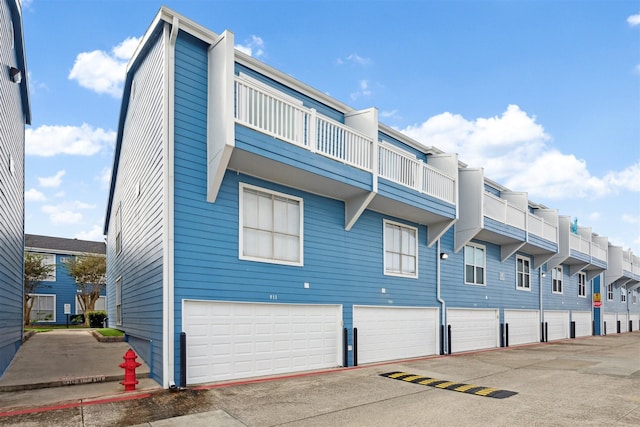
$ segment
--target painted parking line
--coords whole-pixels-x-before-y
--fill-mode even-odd
[[[518,394],[516,392],[489,387],[479,386],[471,384],[466,384],[453,381],[449,381],[426,377],[405,372],[397,371],[383,374],[380,374],[380,376],[417,384],[430,386],[442,389],[450,390],[479,396],[490,397],[499,399],[503,399]]]

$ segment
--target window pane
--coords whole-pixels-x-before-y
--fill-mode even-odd
[[[475,262],[476,266],[484,266],[484,250],[480,248],[475,248]]]
[[[292,235],[299,236],[300,234],[300,209],[299,202],[294,201],[290,201],[287,205],[287,215],[288,219],[287,226],[287,232]]]
[[[476,281],[477,284],[484,284],[484,269],[481,267],[476,267],[477,280]]]
[[[466,265],[465,271],[466,279],[465,281],[469,283],[475,283],[474,268],[472,265]]]
[[[280,233],[286,233],[288,228],[288,210],[286,201],[281,198],[274,198],[273,212],[274,216],[273,221],[273,231]]]
[[[528,275],[524,276],[524,287],[527,289],[531,288],[530,287],[530,277],[531,276]]]
[[[416,272],[415,263],[415,258],[412,256],[403,255],[402,258],[402,272],[405,273],[412,274]]]
[[[266,196],[263,194],[258,195],[258,228],[265,230],[273,230],[273,217],[272,200],[270,196]]]
[[[244,227],[257,228],[258,224],[257,220],[258,214],[258,198],[256,193],[245,189],[244,195],[243,206],[243,223]]]

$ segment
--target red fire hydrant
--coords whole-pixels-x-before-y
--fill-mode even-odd
[[[125,386],[125,391],[134,391],[137,383],[135,369],[142,364],[134,360],[137,359],[137,356],[133,350],[129,349],[122,358],[126,361],[118,365],[125,370],[125,374],[124,381],[119,383]]]

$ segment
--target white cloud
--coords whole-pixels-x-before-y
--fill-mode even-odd
[[[357,53],[353,53],[349,55],[344,59],[340,58],[339,57],[336,61],[337,64],[341,65],[346,63],[347,62],[355,64],[360,65],[366,66],[371,64],[374,62],[369,58],[363,57],[357,54]]]
[[[551,138],[536,120],[535,116],[530,116],[516,105],[509,105],[505,111],[499,116],[469,120],[459,115],[446,112],[430,118],[423,123],[407,127],[403,132],[426,146],[434,146],[446,152],[460,153],[460,160],[474,167],[483,167],[487,177],[497,181],[509,188],[520,191],[527,191],[531,196],[556,199],[579,198],[608,195],[622,189],[640,192],[640,163],[631,166],[622,171],[609,173],[601,178],[591,175],[584,160],[577,158],[572,154],[565,154],[547,144]]]
[[[100,94],[108,94],[114,97],[120,97],[122,93],[122,85],[124,81],[126,67],[127,63],[132,56],[140,41],[140,38],[129,37],[115,47],[109,52],[98,50],[78,54],[68,77],[71,80],[76,80],[80,86],[94,91]]]
[[[33,188],[25,192],[25,201],[30,202],[43,202],[47,200],[46,196],[41,192]]]
[[[70,126],[52,125],[54,126],[43,125],[34,129],[30,128],[25,131],[25,154],[30,155],[48,157],[60,154],[90,156],[114,145],[116,137],[116,132],[99,128],[94,128],[85,123],[79,127],[75,126]]]
[[[87,231],[82,231],[77,234],[73,237],[81,240],[96,241],[104,241],[103,228],[99,225],[94,225],[91,230]]]
[[[60,186],[62,182],[62,178],[66,173],[65,169],[57,172],[54,176],[48,177],[38,177],[39,185],[43,187],[54,188]]]
[[[640,25],[640,14],[634,14],[636,15],[632,15],[627,18],[627,23],[631,26],[633,27],[634,26]]]
[[[67,202],[57,205],[44,205],[41,209],[43,213],[48,214],[51,223],[55,225],[66,224],[78,224],[82,222],[83,216],[80,210],[94,209],[97,206],[78,201],[74,201],[72,202]]]
[[[252,35],[250,39],[245,42],[245,44],[241,44],[235,45],[236,49],[250,56],[257,57],[261,57],[265,55],[264,48],[264,42],[262,38],[254,35]]]
[[[366,80],[360,80],[358,84],[359,86],[359,90],[350,94],[351,100],[355,100],[361,97],[370,97],[373,93],[369,86],[369,82]]]

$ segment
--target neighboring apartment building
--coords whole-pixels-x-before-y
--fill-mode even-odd
[[[24,206],[24,150],[25,126],[31,122],[21,5],[19,0],[0,0],[0,200],[0,376],[4,372],[22,343],[23,260]]]
[[[130,344],[150,367],[150,375],[166,387],[179,382],[191,384],[487,348],[591,334],[593,283],[607,267],[607,240],[582,227],[571,231],[570,219],[484,177],[483,171],[459,163],[456,155],[426,147],[378,121],[377,109],[355,110],[269,66],[234,49],[233,33],[216,34],[163,7],[146,33],[127,70],[106,218],[108,315],[110,326],[125,330]]]
[[[71,316],[84,313],[76,298],[78,289],[74,278],[69,275],[64,263],[66,258],[88,254],[106,255],[106,243],[100,242],[26,234],[24,251],[37,254],[43,257],[44,262],[54,266],[51,273],[32,294],[33,304],[30,314],[30,322],[35,322],[41,324],[66,324]],[[95,310],[106,310],[106,291],[101,296],[96,302]],[[65,313],[65,305],[69,309]]]

